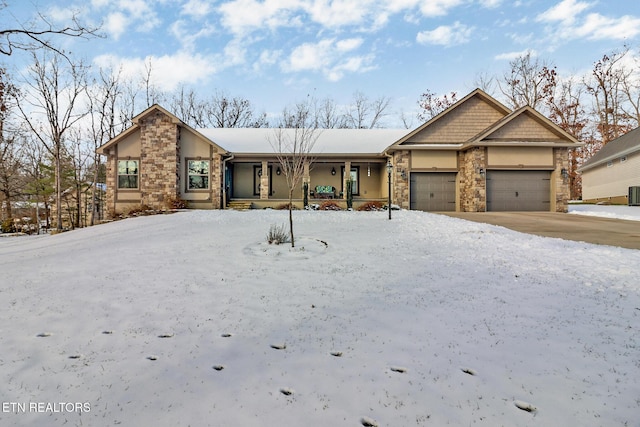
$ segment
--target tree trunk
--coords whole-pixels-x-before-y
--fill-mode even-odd
[[[289,220],[290,230],[291,248],[295,247],[294,235],[293,228],[292,205],[292,200],[293,188],[290,188],[289,193]]]
[[[62,187],[61,178],[62,174],[61,159],[61,151],[59,147],[56,147],[55,166],[55,175],[56,197],[56,204],[57,208],[56,213],[56,227],[57,231],[62,231]]]

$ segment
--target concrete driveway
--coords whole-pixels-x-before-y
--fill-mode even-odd
[[[605,245],[615,246],[632,249],[640,249],[640,221],[623,220],[571,214],[544,212],[490,212],[468,213],[451,212],[442,214],[467,220],[501,226],[517,231],[530,234]]]

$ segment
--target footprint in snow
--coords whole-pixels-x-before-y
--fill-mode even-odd
[[[161,334],[157,336],[160,338],[170,338],[174,336],[174,334],[172,333],[167,333],[165,334]]]
[[[39,334],[38,333],[37,337],[48,337],[52,336],[52,333],[50,332],[43,332]]]
[[[151,356],[147,356],[147,359],[151,361],[155,361],[159,358],[158,357],[154,355],[149,355]]]
[[[282,350],[286,349],[286,344],[284,343],[281,343],[277,344],[271,344],[270,347],[277,350]]]
[[[392,372],[401,373],[405,373],[407,372],[407,368],[398,366],[391,366],[390,369]]]
[[[531,404],[527,402],[517,400],[513,402],[515,403],[514,404],[517,408],[530,413],[537,411],[537,408]]]
[[[221,336],[221,337],[226,338],[228,338],[232,336],[232,334],[228,333],[223,333]]]
[[[331,355],[335,357],[342,357],[343,353],[340,351],[333,351],[329,353],[331,354]]]
[[[73,354],[75,355],[71,355],[67,358],[72,359],[78,359],[82,358],[82,355],[80,354]]]
[[[363,427],[378,427],[378,423],[374,420],[368,417],[362,417],[360,421]]]
[[[294,394],[294,390],[289,388],[281,388],[279,392],[286,396],[290,396],[290,395]]]
[[[112,335],[114,332],[111,330],[105,330],[101,332],[103,333],[102,334],[108,335]]]
[[[219,371],[223,370],[224,368],[224,366],[222,365],[214,365],[213,368],[214,370]]]
[[[478,373],[474,370],[470,368],[461,368],[461,370],[462,372],[472,376],[476,376],[477,374]]]

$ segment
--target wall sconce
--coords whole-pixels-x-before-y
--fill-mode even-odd
[[[332,167],[331,173],[332,175],[336,175],[336,172],[335,167]]]
[[[407,179],[407,175],[405,170],[403,169],[400,171],[402,179],[405,180]]]
[[[369,177],[371,176],[371,172],[370,163],[368,163],[367,168],[367,176]]]
[[[567,169],[566,168],[562,168],[561,171],[561,175],[564,180],[565,178],[565,180],[569,178],[569,174]]]
[[[258,172],[258,176],[261,177],[262,175],[262,169],[259,169]]]
[[[276,171],[276,173],[277,175],[281,175],[281,170],[279,166]]]
[[[485,169],[483,168],[479,168],[479,173],[482,178],[484,178],[486,175]]]

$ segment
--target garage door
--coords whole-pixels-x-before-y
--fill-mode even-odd
[[[456,191],[456,173],[412,173],[410,175],[410,207],[412,210],[433,211],[455,211]]]
[[[487,171],[487,211],[550,211],[550,171]]]

